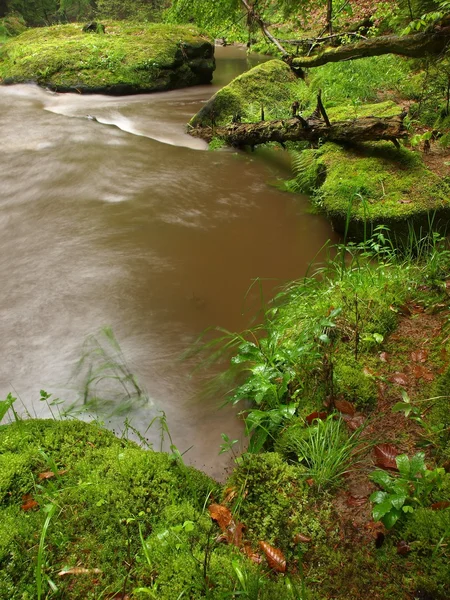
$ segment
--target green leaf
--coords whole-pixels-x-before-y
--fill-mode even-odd
[[[403,455],[400,455],[395,458],[397,466],[401,475],[405,478],[408,479],[410,478],[410,461],[407,455],[405,454],[401,454]]]
[[[387,472],[380,470],[376,470],[370,475],[370,479],[375,483],[388,490],[392,487],[393,483],[394,483],[391,477]]]
[[[381,519],[383,523],[387,529],[391,529],[393,527],[400,517],[402,513],[401,511],[395,508],[392,508],[392,509],[389,513],[385,514],[383,518]]]
[[[186,532],[190,532],[194,530],[194,523],[191,521],[186,521],[183,523],[183,527]]]
[[[373,517],[375,521],[383,520],[382,519],[383,517],[391,511],[393,510],[392,504],[389,500],[385,500],[385,501],[378,504],[373,508]]]
[[[404,504],[406,500],[407,496],[406,494],[393,494],[389,495],[389,500],[394,508],[399,509],[401,509]]]
[[[373,337],[376,343],[377,342],[379,344],[383,342],[384,338],[385,337],[381,334],[377,333],[373,333]]]
[[[419,452],[411,458],[410,465],[410,473],[411,477],[417,477],[418,473],[422,474],[426,470],[425,461],[425,455],[423,452]]]
[[[369,498],[371,502],[378,504],[382,503],[386,498],[388,495],[388,493],[383,491],[376,491],[371,494]]]

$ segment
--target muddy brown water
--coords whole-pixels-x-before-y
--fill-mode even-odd
[[[233,409],[218,410],[219,397],[199,397],[200,377],[191,375],[191,365],[176,360],[207,326],[216,325],[232,330],[244,329],[260,303],[256,289],[243,301],[254,278],[264,278],[266,299],[285,281],[299,277],[327,239],[333,236],[326,220],[308,213],[308,199],[283,193],[267,183],[288,172],[284,153],[246,154],[231,151],[207,152],[204,143],[186,136],[183,126],[216,89],[252,65],[241,48],[217,49],[218,67],[213,85],[159,94],[124,97],[87,96],[55,94],[30,85],[0,87],[1,178],[0,183],[0,319],[1,337],[0,392],[3,399],[9,391],[20,397],[17,407],[39,417],[48,415],[46,404],[39,402],[39,389],[73,401],[77,384],[71,377],[85,338],[106,324],[111,326],[130,367],[149,394],[150,403],[130,411],[128,416],[142,432],[159,409],[166,412],[173,440],[181,452],[192,446],[184,459],[218,477],[226,459],[217,457],[221,432],[238,438],[242,429]],[[157,446],[158,431],[147,434]],[[109,425],[118,428],[118,419]]]

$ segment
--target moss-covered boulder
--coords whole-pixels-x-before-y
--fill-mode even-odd
[[[394,232],[402,236],[411,224],[416,229],[427,229],[433,220],[433,226],[446,225],[450,216],[450,186],[437,175],[426,168],[420,155],[405,148],[396,149],[390,142],[379,142],[344,147],[328,142],[317,150],[306,150],[297,163],[297,191],[312,192],[315,205],[325,212],[338,232],[343,232],[346,228],[353,237],[362,238],[378,225],[386,225]]]
[[[57,91],[75,91],[87,93],[127,94],[132,93],[162,91],[211,82],[215,65],[213,44],[194,27],[105,21],[105,33],[84,33],[81,24],[72,24],[27,30],[16,38],[9,40],[2,48],[0,54],[0,81],[5,84],[33,82]]]
[[[257,66],[236,78],[229,84],[216,93],[191,120],[189,124],[194,127],[198,126],[225,125],[231,122],[236,117],[249,122],[261,120],[261,109],[264,109],[265,119],[289,118],[291,114],[291,105],[294,100],[301,98],[304,93],[305,83],[295,75],[288,65],[280,60],[272,60]]]

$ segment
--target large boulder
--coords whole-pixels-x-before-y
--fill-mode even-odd
[[[0,81],[5,84],[33,82],[57,91],[76,91],[84,93],[99,93],[122,94],[162,91],[201,84],[210,83],[215,65],[213,44],[193,26],[155,25],[105,21],[105,33],[86,35],[79,24],[58,25],[53,27],[30,29],[5,44],[0,55]]]
[[[262,108],[266,119],[289,118],[291,114],[291,104],[296,100],[302,99],[305,93],[306,87],[305,83],[297,77],[285,62],[275,59],[259,65],[236,78],[229,84],[217,92],[190,121],[191,127],[218,125],[225,125],[237,118],[246,122],[260,121]]]

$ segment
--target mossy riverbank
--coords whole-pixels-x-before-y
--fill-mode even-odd
[[[187,598],[342,599],[410,600],[428,598],[444,600],[449,592],[450,485],[448,400],[449,346],[448,340],[450,257],[441,242],[429,240],[419,261],[404,260],[392,250],[381,233],[363,248],[347,247],[345,254],[327,262],[318,275],[292,284],[266,311],[263,326],[236,336],[232,375],[237,369],[241,384],[232,392],[231,401],[251,403],[242,412],[250,438],[250,451],[239,457],[227,483],[222,486],[196,470],[185,466],[176,450],[170,456],[143,448],[96,425],[75,421],[18,421],[0,429],[0,599],[36,598],[39,584],[47,598]],[[407,507],[393,526],[385,526],[373,511],[381,490],[371,475],[379,464],[380,447],[383,452],[413,457],[424,451],[429,486],[417,488],[416,496],[396,494],[394,504]],[[418,486],[421,481],[411,474],[407,486]],[[394,482],[406,477],[391,467]]]
[[[129,22],[104,21],[105,33],[86,33],[82,31],[82,24],[69,24],[28,30],[4,44],[0,52],[0,81],[5,84],[34,82],[57,91],[75,91],[85,93],[127,94],[168,90],[201,84],[210,83],[215,65],[213,44],[194,27],[187,25],[140,24]]]

